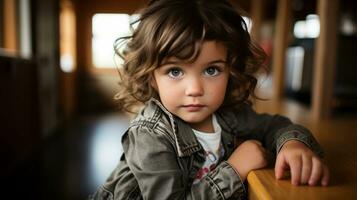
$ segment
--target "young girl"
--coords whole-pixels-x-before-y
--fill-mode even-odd
[[[122,143],[124,152],[117,167],[110,176],[105,184],[94,194],[94,199],[220,199],[244,199],[247,193],[244,184],[249,171],[266,167],[266,150],[276,155],[275,173],[278,179],[282,177],[284,170],[290,168],[292,184],[328,185],[329,173],[320,158],[322,150],[309,131],[303,127],[292,123],[289,119],[276,115],[258,114],[252,110],[248,99],[253,96],[257,80],[253,75],[263,62],[261,50],[253,45],[243,19],[227,1],[221,0],[159,0],[150,2],[148,6],[141,14],[138,26],[131,37],[125,38],[128,42],[125,50],[122,55],[125,61],[121,76],[120,91],[117,96],[122,108],[130,110],[139,102],[145,104],[132,121],[129,128],[122,138]]]

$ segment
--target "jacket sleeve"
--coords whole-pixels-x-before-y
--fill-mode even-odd
[[[138,183],[143,199],[153,199],[157,200],[164,199],[216,199],[228,199],[232,197],[235,199],[241,199],[245,195],[244,186],[238,175],[228,163],[224,162],[221,163],[198,183],[193,185],[188,180],[189,173],[192,172],[189,166],[183,166],[179,159],[190,159],[188,158],[179,158],[172,143],[166,134],[151,130],[145,127],[132,127],[130,132],[123,141],[123,147],[126,157],[128,165]]]
[[[231,129],[231,131],[237,135],[237,137],[245,140],[250,139],[255,139],[261,141],[265,147],[272,153],[277,154],[285,143],[290,140],[298,140],[306,145],[319,156],[323,158],[323,151],[321,147],[308,129],[300,125],[292,123],[290,119],[280,115],[275,115],[265,114],[256,113],[249,105],[245,105],[225,115],[224,119],[227,124]]]

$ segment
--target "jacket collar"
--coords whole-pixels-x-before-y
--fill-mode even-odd
[[[199,143],[194,134],[191,127],[186,123],[176,116],[175,116],[166,109],[159,100],[153,98],[149,101],[157,105],[169,118],[170,120],[170,124],[172,128],[173,135],[175,139],[175,144],[178,150],[178,154],[180,158],[181,157],[192,155],[191,154],[201,150],[203,148],[202,147]]]

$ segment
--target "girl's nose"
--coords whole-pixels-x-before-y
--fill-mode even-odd
[[[185,94],[188,96],[202,96],[204,92],[203,85],[203,84],[198,78],[194,78],[190,80],[187,84]]]

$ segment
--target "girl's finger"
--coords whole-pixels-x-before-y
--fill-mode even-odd
[[[313,186],[317,184],[317,183],[320,179],[323,172],[322,163],[318,158],[313,157],[312,162],[312,169],[310,177],[308,183],[311,186]]]
[[[285,156],[282,154],[283,155],[278,155],[276,160],[275,167],[275,173],[276,179],[281,179],[283,177],[284,171],[287,167],[287,164],[285,160]]]
[[[302,161],[302,160],[301,156],[295,156],[289,160],[289,163],[291,171],[291,183],[294,185],[299,185],[301,177]]]
[[[323,186],[327,186],[329,182],[330,176],[329,170],[328,169],[326,165],[323,165],[323,175],[321,181],[321,185]]]
[[[312,169],[312,162],[311,157],[303,156],[302,159],[302,165],[301,180],[301,184],[306,184],[308,181],[310,177]]]

